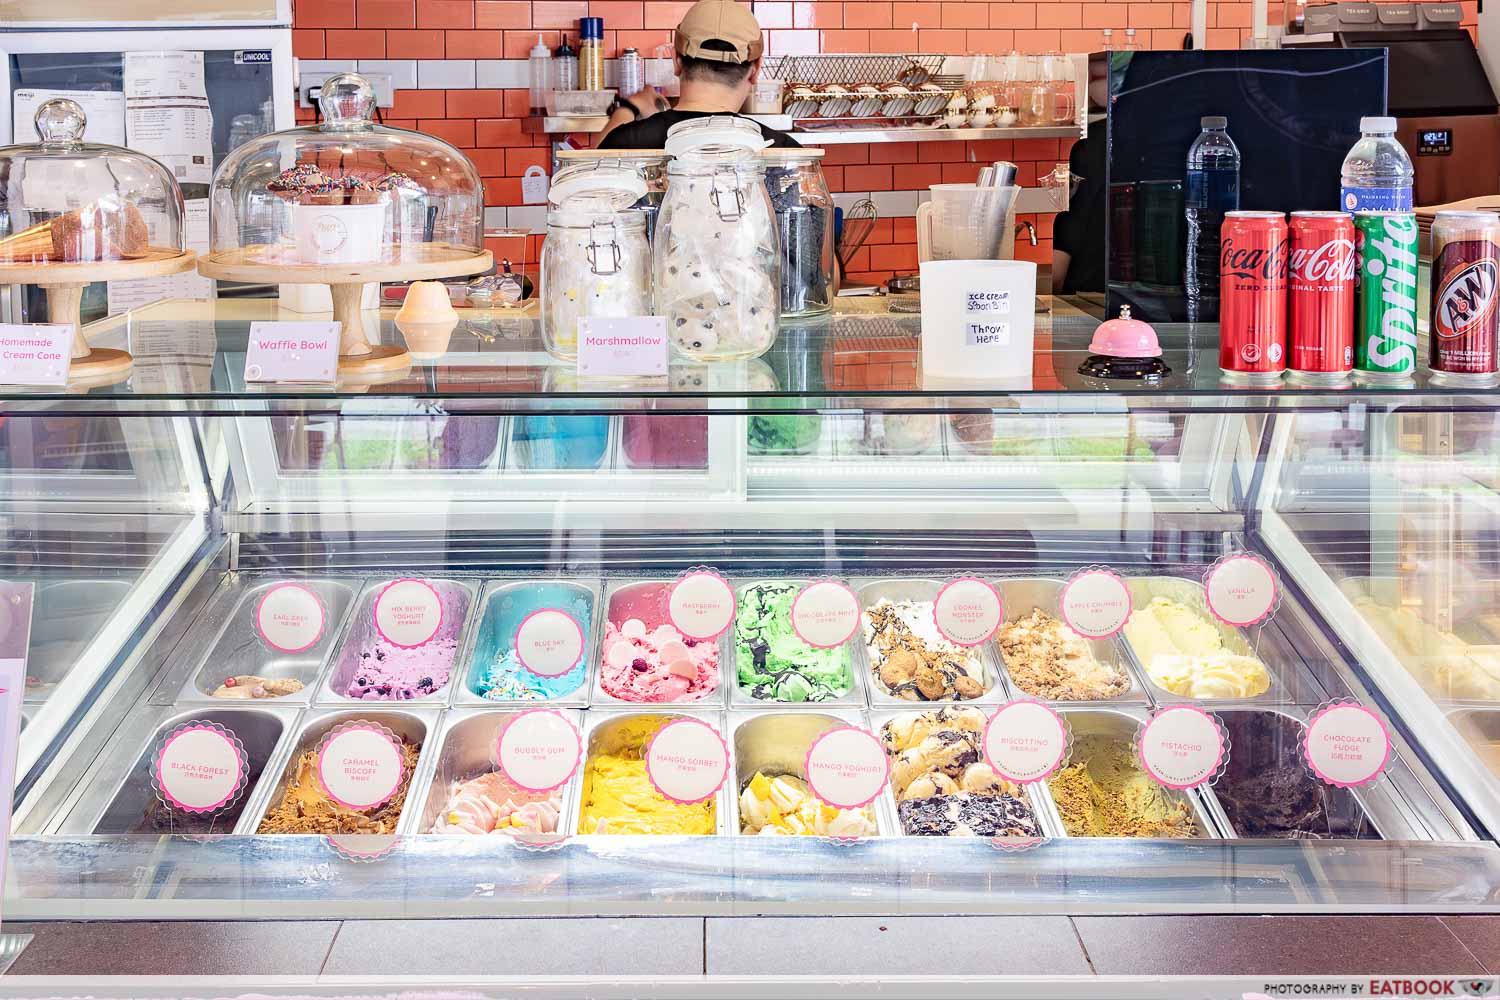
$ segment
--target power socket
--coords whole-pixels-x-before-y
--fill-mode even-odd
[[[316,106],[323,82],[330,77],[338,74],[323,72],[301,72],[299,79],[298,103],[300,107],[311,108]],[[388,73],[368,72],[361,74],[375,90],[378,108],[390,108],[394,106],[394,91],[392,75]]]

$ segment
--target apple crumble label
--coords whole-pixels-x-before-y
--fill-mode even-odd
[[[1065,585],[1059,600],[1059,610],[1064,622],[1077,634],[1089,639],[1102,639],[1114,636],[1122,631],[1132,612],[1132,599],[1124,578],[1106,567],[1088,567],[1072,576]]]

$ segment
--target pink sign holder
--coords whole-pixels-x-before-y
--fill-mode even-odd
[[[1020,699],[1001,706],[990,719],[983,734],[983,747],[987,763],[1000,777],[1017,784],[1030,784],[1048,779],[1066,763],[1071,745],[1071,734],[1064,716],[1035,699]]]
[[[298,583],[284,582],[272,587],[258,600],[254,616],[254,627],[258,636],[268,647],[282,653],[293,654],[305,652],[317,643],[322,636],[326,625],[326,612],[320,599],[310,588]]]
[[[435,588],[426,581],[412,578],[402,578],[388,583],[373,602],[372,617],[375,628],[382,640],[400,648],[417,648],[429,642],[441,632],[445,614],[440,596]],[[403,634],[394,638],[383,625],[383,620],[385,626],[391,626]],[[420,625],[412,634],[406,634],[414,625]],[[426,626],[427,619],[432,621],[430,632]],[[416,639],[409,642],[404,639]]]
[[[858,598],[846,582],[834,579],[813,580],[802,588],[792,602],[789,615],[793,631],[807,645],[816,648],[837,648],[847,642],[858,630],[860,619]]]
[[[661,796],[680,805],[693,805],[713,797],[727,780],[729,767],[729,750],[723,736],[712,725],[694,718],[680,718],[668,723],[655,733],[644,753],[648,781]]]
[[[531,612],[518,626],[512,642],[517,660],[522,668],[539,677],[554,678],[564,676],[578,665],[585,651],[584,633],[580,624],[564,610],[547,608]]]
[[[334,852],[347,860],[358,863],[371,863],[381,860],[392,852],[400,838],[393,834],[338,834],[326,836],[325,841]]]
[[[1172,705],[1155,712],[1141,727],[1136,740],[1139,760],[1148,775],[1161,786],[1178,790],[1185,790],[1212,784],[1227,766],[1229,743],[1227,730],[1217,716],[1191,705]]]
[[[575,775],[582,759],[582,741],[578,728],[557,709],[538,708],[520,712],[503,727],[496,741],[495,762],[506,778],[523,790],[536,793],[548,792],[565,784]]]
[[[1245,628],[1266,621],[1274,615],[1282,596],[1279,578],[1274,568],[1259,556],[1246,552],[1234,552],[1221,557],[1210,566],[1204,577],[1205,594],[1208,611],[1221,622],[1232,627]]]
[[[804,770],[811,793],[822,802],[839,809],[860,809],[870,804],[885,788],[890,776],[890,761],[879,740],[865,729],[845,725],[828,730],[812,742],[804,761]]]
[[[1123,630],[1133,611],[1132,597],[1123,577],[1105,565],[1091,565],[1070,576],[1064,586],[1059,599],[1059,610],[1064,623],[1075,633],[1085,638],[1097,640],[1112,637]]]
[[[1321,706],[1312,716],[1303,734],[1301,748],[1304,759],[1315,776],[1324,783],[1341,788],[1361,787],[1375,783],[1384,773],[1392,754],[1392,743],[1389,729],[1377,713],[1352,699],[1336,699]]]
[[[317,769],[318,780],[331,800],[344,807],[358,811],[373,809],[393,798],[407,778],[400,740],[392,730],[373,722],[359,720],[341,724],[327,734],[319,747]]]
[[[710,567],[696,565],[681,575],[667,590],[665,611],[669,622],[684,636],[699,641],[710,641],[719,637],[733,624],[737,608],[737,601],[734,589],[726,578]]]
[[[243,744],[233,732],[214,722],[194,720],[179,725],[163,738],[151,761],[153,787],[163,802],[176,809],[193,814],[212,814],[231,806],[242,794],[248,782],[248,756]]]
[[[986,580],[972,576],[960,576],[949,580],[942,586],[933,602],[933,615],[934,625],[942,636],[956,645],[964,647],[975,647],[990,641],[998,631],[1004,619],[1004,606],[1000,590]]]

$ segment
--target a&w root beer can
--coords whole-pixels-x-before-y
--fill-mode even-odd
[[[1432,281],[1429,362],[1434,383],[1481,388],[1496,385],[1500,364],[1497,346],[1497,288],[1500,283],[1500,216],[1490,212],[1445,211],[1437,213],[1432,228]]]

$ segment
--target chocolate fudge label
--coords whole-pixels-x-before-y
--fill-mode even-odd
[[[0,384],[35,386],[64,386],[68,380],[75,327],[71,324],[0,324]]]
[[[1217,717],[1193,706],[1179,705],[1162,709],[1150,717],[1141,729],[1138,741],[1139,758],[1144,769],[1157,783],[1172,789],[1185,790],[1211,783],[1224,768],[1228,743],[1226,731]]]
[[[524,790],[538,793],[550,791],[565,784],[577,770],[582,756],[582,745],[578,728],[562,713],[554,709],[534,709],[519,713],[504,727],[498,738],[495,758],[498,767],[509,780]]]
[[[578,320],[577,374],[584,377],[616,376],[651,377],[668,375],[669,348],[666,317],[641,316],[637,317],[583,317]]]
[[[959,577],[948,582],[941,588],[933,603],[934,624],[942,636],[957,645],[968,647],[977,646],[989,641],[998,630],[1003,618],[1003,602],[998,589],[986,581],[975,577]]]
[[[1011,326],[1009,322],[999,321],[977,321],[965,323],[965,344],[969,346],[1003,346],[1009,344]]]
[[[1069,746],[1068,730],[1061,715],[1038,701],[1020,700],[1003,705],[991,718],[984,732],[984,751],[990,767],[1002,778],[1020,784],[1034,783],[1050,777],[1064,764]]]
[[[441,599],[435,588],[425,581],[408,578],[394,581],[387,585],[376,598],[373,610],[374,624],[381,638],[393,645],[404,648],[415,648],[423,645],[435,638],[443,623],[443,608]]]
[[[970,290],[966,296],[966,312],[972,315],[984,314],[997,315],[1009,315],[1011,311],[1011,297],[1009,291],[997,290]]]
[[[1105,566],[1087,567],[1069,578],[1059,599],[1059,610],[1064,622],[1077,634],[1089,639],[1101,639],[1113,636],[1120,632],[1128,621],[1133,609],[1131,595],[1123,578]]]
[[[247,345],[244,375],[245,382],[331,382],[336,380],[341,330],[340,323],[306,322],[255,322],[251,324]]]
[[[811,745],[805,758],[804,769],[810,792],[825,804],[841,809],[855,809],[865,807],[880,794],[889,779],[890,765],[888,758],[878,739],[866,730],[851,726],[842,726],[823,733]]]
[[[711,569],[699,568],[688,571],[672,585],[667,596],[667,612],[670,623],[684,636],[699,641],[708,641],[716,638],[729,628],[733,622],[737,605],[733,588],[724,577]]]
[[[405,777],[405,766],[399,738],[392,732],[373,723],[358,722],[339,726],[326,736],[318,753],[317,777],[330,798],[339,805],[356,810],[370,810],[391,799],[400,788]]]
[[[192,813],[214,813],[233,803],[245,786],[248,771],[246,754],[243,745],[233,733],[218,724],[204,721],[191,721],[176,728],[166,737],[152,762],[153,782],[164,802],[178,809]]]
[[[1352,701],[1342,700],[1326,704],[1314,713],[1304,733],[1303,753],[1308,765],[1319,780],[1337,787],[1355,787],[1369,784],[1378,779],[1388,765],[1392,750],[1389,733],[1382,719],[1369,708]]]
[[[585,644],[583,628],[572,616],[559,609],[540,609],[527,616],[519,625],[514,636],[514,647],[517,659],[523,669],[540,677],[551,678],[560,677],[574,668],[582,659]]]
[[[1205,574],[1205,587],[1208,610],[1219,620],[1231,626],[1244,627],[1261,622],[1273,614],[1280,595],[1278,578],[1274,570],[1260,557],[1247,553],[1237,553],[1221,557]]]
[[[727,779],[729,766],[728,747],[721,734],[709,724],[698,719],[680,718],[669,723],[655,734],[644,753],[647,777],[659,794],[672,801],[687,805],[705,801],[714,795]]]
[[[292,654],[304,652],[316,644],[323,633],[325,625],[325,613],[322,603],[313,591],[300,584],[286,582],[274,586],[264,594],[256,606],[253,625],[264,644],[277,651]]]
[[[852,637],[859,625],[859,608],[857,596],[847,584],[834,580],[813,581],[803,588],[794,599],[790,609],[790,620],[794,631],[803,642],[816,648],[834,648],[840,646]]]

